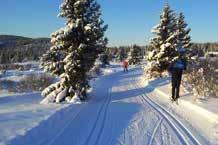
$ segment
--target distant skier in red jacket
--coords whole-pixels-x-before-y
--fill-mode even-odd
[[[123,64],[124,72],[128,72],[128,64],[129,66],[128,61],[124,60],[126,61],[123,61]]]

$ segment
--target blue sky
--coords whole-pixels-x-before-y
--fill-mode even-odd
[[[218,14],[217,9],[218,1],[216,0],[142,0],[98,0],[102,7],[104,22],[109,25],[106,35],[109,39],[109,45],[130,45],[135,44],[144,45],[148,43],[149,39],[152,35],[150,32],[151,28],[158,23],[160,13],[167,1],[175,11],[184,13],[187,21],[192,30],[191,34],[193,42],[211,42],[218,41]],[[64,25],[64,20],[56,17],[59,11],[59,6],[62,0],[5,0],[1,2],[0,9],[0,34],[9,34],[33,37],[49,37],[51,33]]]

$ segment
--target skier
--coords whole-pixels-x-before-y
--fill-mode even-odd
[[[123,63],[124,72],[128,72],[128,61],[126,59]]]
[[[186,61],[182,58],[182,54],[180,54],[178,59],[176,60],[172,63],[171,64],[168,70],[172,76],[172,81],[171,79],[172,87],[172,96],[171,100],[173,101],[177,101],[180,96],[179,95],[180,87],[182,76],[183,70],[186,70],[186,65],[187,67]]]

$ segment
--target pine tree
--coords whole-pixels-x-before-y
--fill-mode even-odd
[[[105,51],[103,54],[102,52],[99,56],[99,60],[102,64],[102,66],[108,65],[109,63],[109,58],[107,54],[106,53]]]
[[[155,36],[155,38],[152,38],[150,44],[152,50],[149,54],[147,58],[147,60],[153,63],[153,67],[154,66],[156,71],[163,72],[167,68],[169,64],[173,59],[176,54],[176,47],[177,43],[176,38],[177,36],[175,32],[176,32],[176,16],[173,10],[172,11],[169,5],[166,5],[163,10],[162,14],[160,16],[160,23],[156,26],[153,28],[152,32]]]
[[[107,48],[105,52],[105,54],[106,54],[108,58],[106,59],[108,59],[108,63],[113,59],[114,55],[113,50],[111,48]]]
[[[185,15],[184,17],[183,13],[179,13],[177,20],[177,43],[178,47],[185,48],[189,48],[191,44],[191,38],[189,34],[191,30],[191,29],[186,27],[188,26],[187,24],[184,19],[185,19]]]
[[[117,57],[119,61],[124,61],[127,57],[127,53],[125,49],[126,48],[120,47],[118,52],[118,56]]]
[[[49,51],[42,57],[42,61],[41,65],[45,71],[50,73],[56,76],[61,80],[54,84],[53,84],[47,88],[42,92],[42,95],[48,97],[47,102],[59,102],[65,100],[70,100],[74,96],[76,92],[80,95],[80,99],[85,99],[86,95],[86,92],[89,87],[87,79],[87,74],[94,64],[99,52],[103,52],[100,50],[106,47],[107,40],[104,36],[104,32],[106,31],[107,27],[101,18],[101,10],[99,5],[96,0],[64,0],[60,7],[61,11],[59,17],[66,19],[66,26],[53,33],[51,36],[51,41],[52,45]]]
[[[139,46],[135,45],[133,45],[133,46],[130,50],[129,56],[128,61],[129,59],[129,64],[138,64],[142,61],[143,57],[143,53],[141,48]]]

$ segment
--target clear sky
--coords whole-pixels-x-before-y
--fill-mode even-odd
[[[103,18],[105,22],[109,27],[106,35],[109,39],[109,45],[128,45],[135,44],[144,45],[148,43],[149,39],[152,35],[150,32],[151,28],[158,23],[160,13],[167,1],[176,12],[183,12],[185,15],[190,28],[192,29],[191,33],[193,42],[211,42],[218,41],[218,13],[217,8],[218,4],[218,0],[98,0],[102,7]],[[57,17],[59,10],[59,6],[62,0],[2,0],[0,6],[0,34],[9,34],[33,37],[49,37],[51,33],[64,25],[63,19]]]

